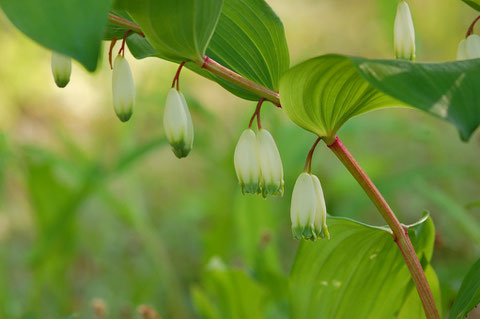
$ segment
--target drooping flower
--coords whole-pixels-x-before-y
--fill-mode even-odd
[[[458,47],[457,56],[457,60],[466,60],[471,59],[480,58],[480,36],[475,34],[470,34],[467,38],[462,40],[460,43]]]
[[[299,239],[312,239],[315,235],[315,230],[314,226],[317,201],[314,183],[311,174],[303,172],[297,179],[293,190],[291,204],[291,208],[290,212],[292,225],[292,230],[294,238]]]
[[[194,133],[193,122],[185,98],[182,93],[179,93],[175,88],[171,88],[168,93],[166,103],[164,114],[164,121],[163,119],[165,133],[174,153],[179,159],[187,156],[193,147]]]
[[[68,84],[70,80],[71,72],[72,65],[71,58],[62,54],[56,52],[52,52],[51,65],[52,72],[55,82],[58,87],[63,88]]]
[[[128,62],[122,55],[118,55],[114,62],[112,78],[112,85],[114,109],[117,116],[122,122],[128,121],[132,115],[135,101],[135,88],[132,74]]]
[[[271,134],[266,129],[260,129],[257,135],[257,140],[261,177],[261,182],[262,194],[265,199],[269,195],[276,196],[280,194],[282,197],[284,190],[283,167],[279,151]]]
[[[243,194],[247,193],[256,194],[261,193],[261,187],[260,183],[261,179],[261,171],[259,159],[258,141],[255,132],[251,129],[247,129],[241,134],[234,153],[234,163],[237,176],[242,189]]]
[[[317,176],[311,175],[313,180],[316,196],[316,203],[315,214],[314,227],[315,235],[318,239],[318,237],[330,239],[330,235],[328,231],[326,220],[327,214],[325,201],[323,191],[319,180]]]
[[[412,18],[409,7],[406,1],[401,0],[397,7],[397,11],[394,24],[394,47],[395,57],[398,59],[415,60],[415,33]]]
[[[299,239],[307,239],[314,240],[318,238],[330,238],[326,222],[326,209],[322,189],[319,181],[317,177],[304,171],[297,179],[292,193],[291,208],[290,215],[291,213],[292,231],[294,238]]]

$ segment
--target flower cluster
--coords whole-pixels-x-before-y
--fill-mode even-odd
[[[265,198],[269,195],[274,196],[283,195],[284,190],[283,167],[279,151],[272,136],[267,130],[260,128],[257,135],[250,127],[242,133],[236,147],[234,155],[234,164],[238,179],[243,193],[260,194]]]

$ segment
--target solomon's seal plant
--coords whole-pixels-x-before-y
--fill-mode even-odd
[[[342,125],[354,116],[381,108],[408,107],[421,110],[455,125],[464,141],[469,139],[480,123],[480,80],[479,37],[473,34],[474,20],[458,50],[458,61],[439,63],[414,62],[416,54],[414,26],[408,3],[403,0],[399,1],[393,27],[395,61],[329,54],[311,58],[290,68],[289,53],[282,22],[264,0],[116,0],[112,6],[109,1],[77,1],[66,7],[63,15],[48,11],[39,1],[0,1],[0,5],[13,24],[33,39],[56,53],[52,58],[52,69],[57,85],[63,88],[70,78],[70,57],[79,62],[89,71],[96,70],[102,39],[110,41],[109,60],[112,65],[112,51],[117,39],[123,39],[121,48],[113,64],[112,85],[115,111],[120,120],[127,121],[132,115],[135,93],[131,71],[124,55],[127,46],[135,58],[155,57],[180,64],[165,104],[163,128],[174,153],[179,159],[191,153],[194,138],[193,123],[185,98],[179,88],[179,76],[183,66],[215,82],[238,97],[258,103],[248,128],[241,134],[234,153],[234,166],[243,193],[277,196],[284,193],[283,167],[280,154],[272,135],[260,124],[260,108],[264,102],[269,102],[288,116],[295,124],[316,135],[316,141],[307,156],[305,167],[294,186],[288,184],[285,191],[292,191],[290,215],[295,239],[331,238],[329,241],[301,242],[292,273],[291,295],[291,307],[296,315],[302,313],[305,317],[326,318],[336,311],[330,308],[347,302],[355,312],[358,307],[368,307],[362,318],[395,318],[403,310],[422,306],[427,319],[440,319],[438,307],[424,269],[431,269],[427,243],[433,244],[430,218],[426,217],[412,227],[402,224],[374,184],[337,135]],[[389,227],[375,227],[337,217],[327,217],[325,201],[319,178],[311,172],[313,151],[322,140],[357,181]],[[359,247],[348,255],[349,260],[356,258],[362,267],[357,277],[349,273],[344,282],[319,280],[319,274],[335,279],[351,266],[347,261],[333,267],[325,267],[326,260],[344,254],[343,250],[358,243]],[[328,254],[314,259],[311,245],[321,245]],[[381,245],[376,252],[363,251],[364,243],[376,244],[377,240]],[[356,296],[364,294],[366,300],[350,302],[341,296]],[[420,298],[407,299],[413,286],[411,278]],[[480,2],[473,0],[464,2],[480,12]],[[390,246],[394,241],[400,253],[390,255]],[[64,0],[46,0],[57,8]],[[406,274],[408,269],[410,276],[407,280],[394,281]],[[406,265],[391,266],[402,257]],[[472,310],[458,306],[458,314]],[[371,286],[376,291],[366,294],[364,290]],[[389,284],[385,287],[374,285],[379,281]],[[258,131],[251,128],[256,117]],[[301,277],[313,270],[312,278]],[[349,245],[337,250],[341,242]],[[304,269],[298,276],[298,268]]]

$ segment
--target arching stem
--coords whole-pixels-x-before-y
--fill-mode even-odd
[[[311,168],[312,158],[316,147],[322,138],[320,137],[318,137],[312,146],[307,156],[305,165],[304,170],[306,172],[311,173]]]
[[[255,116],[257,119],[257,125],[259,130],[263,127],[261,126],[260,113],[261,107],[266,98],[261,98],[257,104],[255,111],[250,120],[248,128],[249,127],[251,130]]]

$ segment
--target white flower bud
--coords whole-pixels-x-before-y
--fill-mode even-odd
[[[174,153],[179,158],[187,157],[193,146],[194,134],[193,121],[183,94],[178,92],[175,88],[171,88],[168,92],[164,114],[164,127],[165,133]]]
[[[315,218],[315,214],[317,202],[317,198],[313,179],[311,174],[304,172],[297,178],[292,195],[290,215],[291,213],[292,230],[294,238],[299,239],[315,239],[315,230],[314,226]]]
[[[397,7],[397,11],[394,24],[394,45],[395,57],[398,59],[415,60],[415,34],[414,27],[411,14],[409,8],[408,4],[403,0],[399,2]]]
[[[318,237],[330,239],[330,236],[326,222],[327,215],[325,201],[323,191],[319,180],[317,176],[312,175],[313,180],[316,194],[316,200],[317,200],[315,212],[315,218],[314,223],[315,235],[318,239]]]
[[[234,155],[234,163],[237,176],[242,189],[243,194],[247,193],[256,194],[260,193],[261,189],[260,187],[261,173],[258,156],[258,142],[254,131],[250,129],[246,129],[241,135],[236,147]]]
[[[473,34],[469,36],[465,39],[463,39],[460,43],[458,47],[457,56],[457,60],[464,60],[471,59],[480,58],[480,36]]]
[[[71,74],[71,69],[72,65],[71,58],[60,53],[52,52],[51,65],[52,73],[54,77],[55,82],[58,87],[63,88],[69,83]]]
[[[135,88],[132,74],[128,62],[122,55],[118,55],[114,62],[112,78],[112,85],[114,109],[117,116],[123,123],[129,120],[133,111],[135,100]]]
[[[261,175],[261,180],[262,194],[265,199],[267,195],[271,195],[275,196],[279,194],[282,196],[284,191],[283,167],[280,155],[272,135],[266,129],[260,129],[257,135],[257,141]]]

